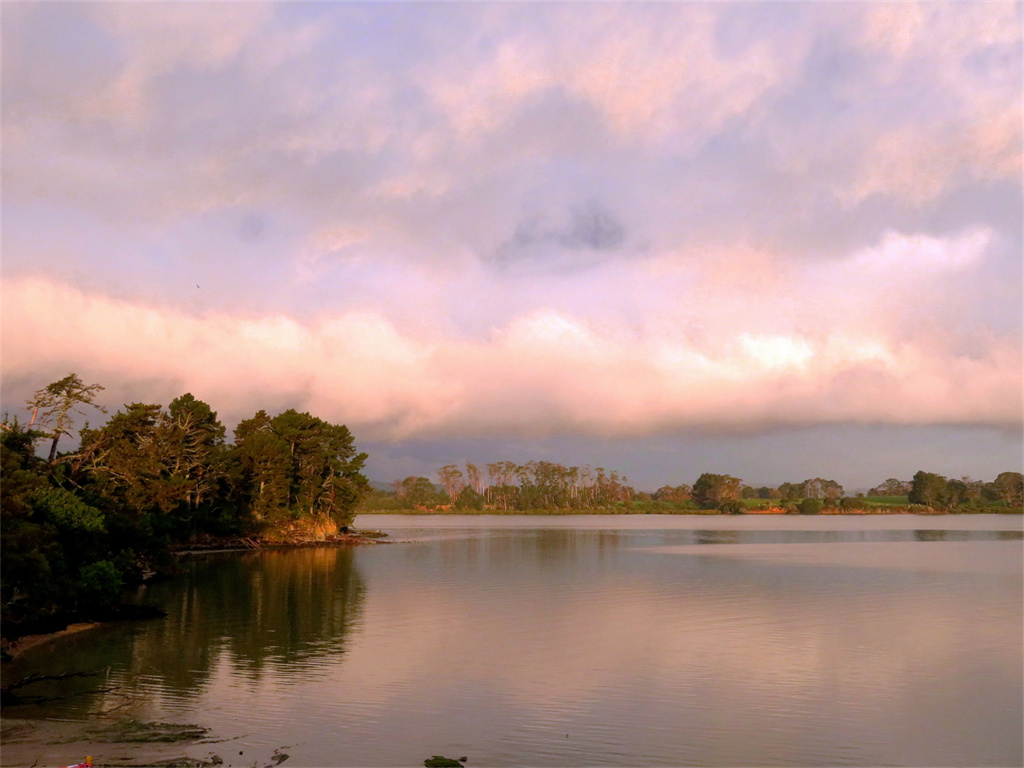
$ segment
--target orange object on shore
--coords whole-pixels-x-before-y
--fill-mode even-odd
[[[84,762],[77,764],[69,766],[65,766],[65,768],[93,768],[93,760],[92,756],[87,756]]]

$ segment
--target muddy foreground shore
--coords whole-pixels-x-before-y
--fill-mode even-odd
[[[149,723],[130,720],[112,720],[105,718],[87,721],[13,718],[4,717],[0,726],[0,764],[6,768],[58,768],[81,763],[91,756],[95,768],[114,766],[118,768],[206,768],[216,766],[271,768],[288,760],[286,749],[280,748],[266,754],[245,753],[232,738],[222,739],[213,737],[205,729],[195,725],[174,723]]]

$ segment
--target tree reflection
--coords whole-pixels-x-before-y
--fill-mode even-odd
[[[922,530],[918,529],[913,532],[915,541],[926,542],[945,541],[947,538],[947,531],[943,530],[930,530],[926,529]]]
[[[316,658],[343,653],[344,643],[364,603],[365,586],[354,564],[354,552],[349,549],[314,549],[234,555],[191,563],[186,573],[153,596],[168,613],[167,619],[134,639],[129,674],[158,674],[166,687],[190,691],[204,684],[218,659],[257,677],[269,667],[312,661]]]
[[[694,543],[699,544],[732,544],[739,543],[740,539],[740,531],[736,530],[695,530],[693,533]]]
[[[218,670],[228,666],[227,677],[255,680],[288,667],[278,678],[286,683],[299,682],[344,652],[347,640],[363,609],[366,587],[355,565],[353,549],[321,548],[244,554],[205,555],[187,562],[181,575],[143,590],[140,598],[167,611],[167,618],[122,624],[116,623],[62,640],[59,655],[41,649],[2,666],[4,686],[31,675],[55,678],[23,687],[24,702],[15,708],[19,717],[87,717],[102,714],[147,718],[145,703],[165,692],[192,699],[214,684]]]

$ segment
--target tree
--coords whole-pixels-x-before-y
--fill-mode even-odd
[[[797,507],[800,514],[816,514],[820,513],[823,504],[821,500],[812,498],[804,498]]]
[[[398,483],[397,495],[411,507],[432,507],[444,502],[444,498],[431,481],[427,477],[409,476]]]
[[[466,475],[469,485],[475,490],[477,494],[482,495],[484,491],[484,488],[482,475],[478,467],[474,464],[467,461],[466,466]]]
[[[1024,503],[1024,475],[1019,472],[1003,472],[995,479],[994,484],[1000,499],[1004,501],[1009,507],[1021,507]]]
[[[719,508],[722,502],[739,499],[741,480],[732,476],[707,473],[703,473],[693,485],[692,494],[693,501],[705,509]]]
[[[685,502],[690,500],[692,496],[692,488],[688,485],[683,484],[674,487],[667,485],[660,487],[653,495],[654,499],[661,501],[674,502]]]
[[[197,512],[212,496],[222,472],[221,466],[224,456],[224,444],[225,428],[217,419],[217,414],[205,402],[198,400],[189,392],[170,402],[165,423],[165,440],[169,443],[173,453],[174,466],[168,467],[173,477],[178,477],[185,497],[185,503],[193,514]]]
[[[3,429],[0,433],[0,518],[3,534],[0,538],[0,600],[3,606],[3,622],[8,626],[21,615],[37,611],[48,602],[51,567],[49,554],[54,548],[54,532],[35,517],[34,508],[30,501],[33,494],[48,486],[40,468],[41,460],[35,454],[35,441],[41,434],[5,419]]]
[[[235,454],[242,468],[242,492],[253,519],[258,522],[277,516],[278,512],[287,508],[289,499],[289,468],[291,461],[289,446],[272,428],[271,419],[264,410],[260,410],[252,418],[241,421],[235,430]]]
[[[518,493],[513,484],[516,473],[517,465],[513,462],[505,461],[486,464],[490,481],[490,486],[487,490],[488,501],[495,506],[505,510],[515,506],[518,500]]]
[[[269,420],[269,430],[279,438],[288,449],[286,468],[288,486],[287,507],[288,517],[327,515],[342,527],[350,524],[354,508],[367,486],[367,479],[360,473],[367,458],[366,453],[356,453],[352,436],[347,426],[331,424],[307,413],[289,409]]]
[[[455,500],[455,507],[461,509],[467,509],[482,510],[484,505],[484,497],[471,485],[466,485],[459,494]]]
[[[74,413],[85,414],[79,407],[87,404],[106,414],[106,408],[94,402],[96,394],[105,388],[98,384],[85,385],[77,374],[72,373],[62,379],[52,383],[37,391],[27,404],[33,411],[30,427],[38,422],[39,427],[47,428],[52,441],[47,462],[52,465],[56,458],[57,448],[60,437],[66,435],[70,436],[69,427],[73,424]]]
[[[903,481],[893,478],[889,478],[878,486],[869,490],[868,496],[900,496],[909,494],[911,486],[911,482],[907,481]]]
[[[158,424],[163,416],[160,404],[133,403],[118,412],[102,427],[97,429],[85,428],[81,431],[81,448],[72,461],[72,478],[77,483],[91,481],[90,490],[136,519],[156,510],[168,511],[160,452],[165,446],[156,436]]]
[[[922,471],[918,471],[913,477],[908,497],[909,502],[913,504],[919,504],[936,509],[942,509],[947,506],[949,498],[948,480],[943,476]]]
[[[740,501],[736,500],[721,501],[720,509],[723,514],[729,514],[736,515],[745,513],[746,509]]]
[[[778,489],[781,499],[788,501],[795,500],[803,497],[804,494],[802,484],[796,484],[788,482],[783,482]]]
[[[438,473],[439,480],[441,485],[453,503],[456,499],[464,486],[463,478],[463,474],[459,468],[453,464],[442,466]]]

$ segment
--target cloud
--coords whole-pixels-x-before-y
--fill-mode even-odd
[[[643,435],[689,430],[740,432],[789,425],[853,423],[1019,425],[1021,396],[1020,252],[1021,88],[1020,4],[507,4],[11,5],[3,21],[4,393],[10,403],[70,369],[110,385],[110,398],[167,400],[189,388],[236,421],[258,408],[306,407],[379,439],[548,434]]]
[[[496,259],[499,263],[523,259],[537,259],[552,262],[579,262],[582,256],[585,263],[604,253],[617,251],[623,244],[626,238],[626,229],[620,221],[597,200],[591,199],[584,204],[570,208],[564,221],[552,221],[550,216],[540,214],[526,218],[518,223],[512,237],[497,248]]]
[[[728,431],[816,423],[977,424],[1014,428],[1021,419],[1021,357],[1019,345],[995,338],[970,354],[954,355],[928,337],[908,340],[886,336],[881,328],[840,323],[822,317],[819,331],[717,333],[701,342],[606,321],[603,325],[556,310],[538,310],[519,316],[482,339],[400,327],[379,312],[350,311],[303,323],[287,317],[249,317],[219,313],[198,316],[95,296],[43,278],[4,281],[4,374],[24,387],[32,376],[73,370],[90,379],[121,382],[135,397],[167,400],[185,389],[205,399],[234,421],[262,407],[296,405],[344,422],[373,440],[464,435],[543,435],[562,431],[609,436],[651,434],[693,428]]]

